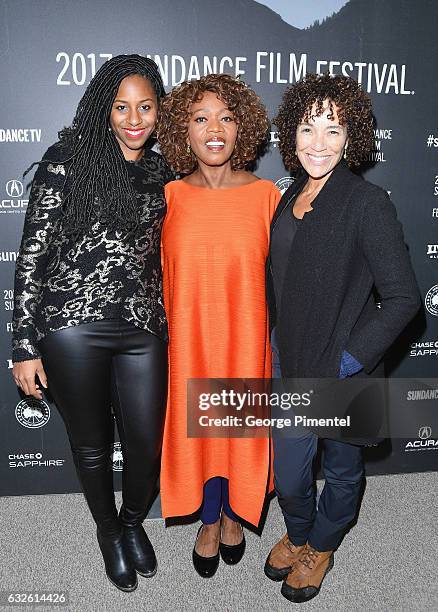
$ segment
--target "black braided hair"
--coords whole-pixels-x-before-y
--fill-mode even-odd
[[[109,120],[112,106],[120,84],[125,77],[132,75],[140,75],[149,80],[154,88],[158,102],[165,93],[162,80],[156,64],[153,60],[136,54],[116,56],[103,64],[92,79],[79,103],[72,125],[59,131],[60,145],[65,147],[69,152],[67,161],[71,161],[66,182],[71,177],[71,184],[63,200],[63,223],[66,234],[78,237],[88,231],[96,219],[110,229],[123,229],[133,233],[137,228],[139,222],[135,196],[121,149],[113,133],[109,129]]]

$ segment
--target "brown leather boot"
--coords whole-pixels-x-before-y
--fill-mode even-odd
[[[309,600],[318,595],[325,575],[332,569],[334,562],[334,555],[333,551],[327,551],[321,552],[306,544],[306,546],[295,563],[291,571],[283,583],[281,591],[282,595],[292,602],[301,603]]]
[[[287,533],[272,549],[265,563],[264,570],[267,577],[274,581],[281,581],[288,575],[292,568],[295,562],[306,545],[296,546],[289,541]]]

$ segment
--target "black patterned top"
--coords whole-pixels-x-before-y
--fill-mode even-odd
[[[111,232],[97,221],[92,226],[87,235],[75,242],[63,232],[61,201],[67,167],[61,161],[59,145],[53,145],[43,157],[54,162],[40,164],[33,181],[24,226],[22,241],[17,259],[15,277],[12,356],[14,362],[39,358],[38,341],[50,332],[98,320],[121,318],[164,339],[168,336],[163,302],[160,251],[161,229],[165,214],[164,184],[175,178],[160,154],[146,149],[144,156],[137,162],[126,162],[140,210],[140,232],[135,235],[119,230]]]

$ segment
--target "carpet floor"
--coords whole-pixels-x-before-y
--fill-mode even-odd
[[[238,612],[280,612],[298,608],[280,595],[280,584],[272,582],[264,576],[263,565],[270,548],[284,534],[284,526],[276,498],[272,500],[262,536],[246,531],[247,550],[240,564],[232,567],[221,564],[216,575],[207,581],[196,574],[191,563],[191,553],[198,524],[165,527],[162,519],[147,520],[145,526],[158,556],[159,570],[153,579],[139,578],[139,588],[133,593],[122,593],[112,586],[106,578],[88,509],[81,494],[0,498],[1,532],[0,591],[68,591],[69,604],[62,607],[45,605],[0,606],[1,610],[31,611],[67,610],[73,612],[199,612],[203,611]],[[438,473],[409,474],[369,477],[358,523],[347,536],[335,556],[335,567],[325,580],[319,597],[300,606],[306,611],[333,612],[377,611],[381,612],[436,611],[438,607],[437,505]]]

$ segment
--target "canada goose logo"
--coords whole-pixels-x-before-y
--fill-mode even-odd
[[[23,194],[24,190],[23,185],[20,181],[13,179],[14,180],[9,180],[6,184],[6,191],[8,196],[12,198],[20,198]]]
[[[429,426],[421,426],[418,433],[418,437],[423,440],[429,439],[431,437],[432,433],[431,427]]]
[[[288,188],[292,185],[294,181],[294,177],[283,177],[281,178],[275,182],[275,184],[280,191],[282,196],[285,193]]]
[[[112,460],[113,471],[123,471],[123,456],[120,442],[116,442],[113,447]]]
[[[20,424],[24,427],[33,429],[42,427],[47,424],[50,418],[50,407],[45,401],[34,398],[26,398],[17,404],[15,411],[16,418]]]
[[[427,293],[425,299],[425,306],[427,310],[430,314],[434,316],[438,316],[438,285],[434,285],[436,286],[431,287]]]

